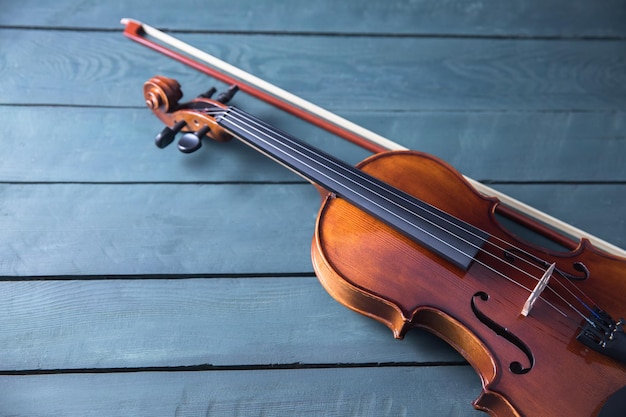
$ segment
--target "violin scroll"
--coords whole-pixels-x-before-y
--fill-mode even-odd
[[[167,112],[171,111],[173,108],[183,96],[180,85],[176,80],[160,76],[155,76],[144,84],[144,96],[148,107],[153,110],[161,108]]]
[[[155,138],[155,144],[161,149],[171,144],[179,132],[185,133],[178,143],[178,149],[184,153],[193,153],[201,147],[201,141],[207,136],[216,141],[223,142],[230,141],[233,137],[217,124],[215,117],[228,109],[225,103],[229,101],[238,90],[237,86],[232,86],[225,92],[219,95],[217,101],[210,98],[216,89],[212,89],[190,101],[185,103],[178,102],[183,96],[178,81],[162,76],[154,76],[144,84],[144,97],[147,105],[153,112],[166,126]]]

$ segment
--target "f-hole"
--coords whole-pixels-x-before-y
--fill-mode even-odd
[[[486,293],[481,291],[474,294],[471,300],[471,308],[477,318],[484,324],[492,330],[498,335],[504,338],[519,349],[523,353],[527,356],[529,365],[525,368],[520,362],[516,361],[510,363],[509,370],[515,374],[521,375],[529,372],[534,367],[534,357],[529,347],[520,339],[505,328],[494,321],[479,310],[476,304],[476,299],[479,299],[484,302],[489,301],[489,295]]]

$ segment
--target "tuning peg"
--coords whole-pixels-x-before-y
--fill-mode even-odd
[[[177,123],[171,128],[166,126],[155,138],[155,142],[156,146],[160,148],[164,148],[170,144],[174,139],[177,133],[179,133],[182,128],[185,127],[186,123],[183,119]]]
[[[216,101],[220,102],[224,104],[228,103],[239,90],[239,88],[237,85],[233,85],[229,87],[227,91],[222,93],[218,95]]]
[[[199,95],[199,96],[197,97],[210,99],[217,91],[217,90],[215,87],[211,87],[208,91]]]
[[[187,133],[182,136],[177,145],[179,150],[184,153],[191,153],[197,151],[201,146],[201,141],[210,130],[210,128],[206,125],[194,133]]]

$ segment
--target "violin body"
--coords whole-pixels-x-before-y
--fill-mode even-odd
[[[586,417],[597,416],[608,398],[626,385],[626,366],[591,349],[576,340],[583,319],[572,319],[567,304],[553,293],[545,292],[543,297],[557,308],[538,301],[526,318],[519,313],[528,297],[528,291],[521,287],[533,288],[537,281],[519,272],[520,260],[509,260],[508,247],[520,248],[536,257],[554,262],[561,271],[576,276],[581,274],[581,263],[590,275],[574,284],[609,313],[617,316],[626,310],[626,261],[599,251],[583,240],[575,251],[564,253],[550,251],[522,241],[502,227],[495,217],[496,199],[486,197],[476,191],[450,166],[429,155],[410,151],[378,154],[361,163],[361,170],[488,232],[497,247],[481,253],[467,271],[444,260],[375,218],[332,194],[327,195],[320,209],[312,247],[312,257],[316,273],[325,289],[337,300],[349,308],[385,323],[399,339],[412,327],[424,328],[445,340],[464,356],[480,375],[484,390],[473,406],[496,416],[553,416]],[[499,263],[498,269],[512,280],[505,279],[488,268],[495,263]],[[562,317],[565,309],[569,317]]]

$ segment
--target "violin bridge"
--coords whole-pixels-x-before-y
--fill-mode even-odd
[[[527,317],[536,301],[540,296],[546,287],[553,272],[557,263],[553,263],[546,271],[535,287],[526,301],[520,313],[525,317]]]

